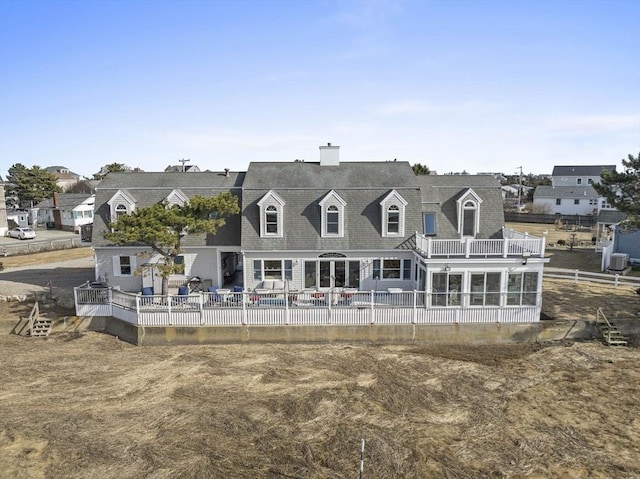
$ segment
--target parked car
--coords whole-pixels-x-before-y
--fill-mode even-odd
[[[37,236],[33,229],[26,227],[17,227],[8,231],[8,236],[13,238],[22,239],[20,240],[29,239],[33,239]]]

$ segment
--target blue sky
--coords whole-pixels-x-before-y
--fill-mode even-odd
[[[401,160],[425,164],[439,173],[466,171],[472,173],[488,171],[550,173],[554,165],[613,164],[640,150],[640,0],[434,1],[199,1],[121,0],[61,1],[1,0],[0,5],[0,175],[5,176],[10,165],[62,165],[88,177],[113,161],[155,172],[184,158],[202,169],[244,171],[251,161],[318,161],[318,146],[330,142],[340,146],[341,161]]]

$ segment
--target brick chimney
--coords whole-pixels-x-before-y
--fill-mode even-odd
[[[320,166],[337,166],[340,164],[339,159],[339,146],[334,146],[330,143],[328,143],[327,146],[320,146]]]

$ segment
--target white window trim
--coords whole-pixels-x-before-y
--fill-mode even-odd
[[[126,209],[126,213],[129,214],[135,212],[135,200],[126,192],[122,190],[118,190],[111,198],[107,203],[110,208],[110,213],[111,221],[115,221],[117,218],[116,210],[118,206],[124,206]]]
[[[397,191],[393,190],[380,202],[381,209],[382,231],[382,237],[404,237],[405,220],[405,210],[408,203]],[[399,211],[399,225],[398,232],[388,232],[388,211],[391,206],[396,206]]]
[[[321,237],[344,237],[344,212],[346,203],[335,191],[331,190],[319,203],[321,211]],[[336,207],[338,211],[338,233],[329,233],[327,230],[327,217],[330,207]]]
[[[113,272],[114,276],[119,277],[133,277],[137,267],[136,262],[136,255],[127,255],[123,254],[119,255],[113,256]],[[121,270],[120,257],[127,256],[130,258],[130,270],[131,270],[130,274],[122,274]]]
[[[458,232],[461,237],[474,237],[479,233],[480,217],[480,207],[482,200],[470,187],[457,201],[458,225]],[[466,208],[465,205],[470,202],[474,205],[475,212],[473,230],[473,235],[463,235],[464,219],[464,212]]]
[[[260,236],[263,238],[284,237],[284,225],[283,216],[285,201],[278,195],[273,190],[269,190],[258,203],[260,214]],[[277,233],[268,233],[266,226],[266,213],[269,206],[275,207],[277,215]]]
[[[178,189],[174,189],[165,199],[167,207],[174,206],[178,206],[181,208],[188,202],[188,198],[182,191]]]

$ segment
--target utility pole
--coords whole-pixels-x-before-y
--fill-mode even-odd
[[[522,184],[522,166],[519,167],[519,179],[518,198],[518,212],[522,211],[521,210],[521,204]]]
[[[186,171],[185,170],[185,163],[190,161],[190,159],[183,159],[185,158],[178,160],[181,164],[182,162],[182,172]]]

